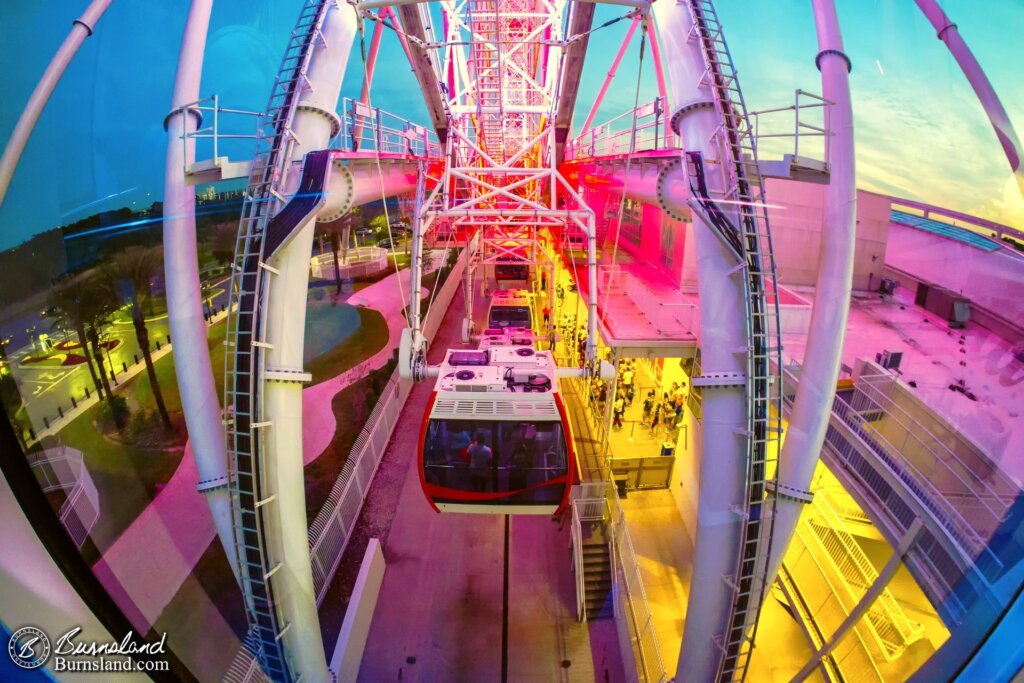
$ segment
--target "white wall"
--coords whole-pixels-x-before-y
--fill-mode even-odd
[[[780,280],[783,284],[813,286],[816,282],[820,249],[826,185],[768,178],[766,190],[767,204],[772,207],[768,209],[774,250]],[[890,205],[888,198],[865,191],[857,191],[857,231],[853,283],[854,289],[868,289],[870,280],[872,286],[876,288],[885,261]]]
[[[1024,258],[1005,249],[993,252],[987,252],[958,241],[937,236],[918,229],[893,224],[890,229],[888,246],[885,255],[885,263],[929,282],[938,284],[965,295],[980,306],[999,315],[1020,327],[1024,325]]]

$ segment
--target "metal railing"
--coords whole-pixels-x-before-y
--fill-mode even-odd
[[[880,459],[880,464],[890,470],[924,506],[933,518],[946,532],[963,554],[966,562],[982,554],[991,555],[991,561],[998,564],[998,559],[989,551],[987,543],[963,517],[960,512],[933,483],[931,479],[923,473],[896,448],[875,431],[852,407],[837,398],[832,412],[868,446],[868,450]]]
[[[223,141],[236,140],[256,140],[266,118],[266,113],[221,107],[219,95],[215,94],[185,105],[182,109],[199,112],[204,122],[210,122],[205,126],[184,134],[182,138],[182,147],[186,149],[189,139],[196,143],[195,155],[183,154],[184,164],[183,172],[188,175],[189,158],[202,159],[210,157],[216,164],[221,155]],[[229,132],[224,132],[222,118],[227,115]],[[251,157],[251,150],[245,149],[246,155]],[[250,128],[252,132],[237,132]]]
[[[411,386],[401,382],[396,368],[354,444],[340,474],[323,505],[311,524],[308,532],[314,587],[318,604],[322,603],[356,525],[364,502],[391,435],[397,423]]]
[[[789,106],[749,112],[753,127],[755,139],[760,149],[764,141],[771,140],[792,141],[792,157],[800,158],[801,144],[803,140],[804,156],[817,155],[827,164],[830,158],[830,139],[832,135],[830,127],[830,117],[831,107],[834,103],[818,95],[797,89],[794,104]],[[791,114],[793,119],[792,132],[778,132],[782,125],[779,120],[782,116]],[[781,151],[785,153],[790,151],[788,143],[783,147],[769,143],[763,146],[766,151]],[[762,132],[762,124],[772,132]],[[761,119],[768,119],[763,124]],[[809,117],[813,118],[813,122],[809,121]]]
[[[314,583],[318,605],[323,600],[353,532],[368,491],[411,388],[409,383],[400,381],[398,368],[392,375],[355,442],[343,467],[326,500],[310,526],[308,535]],[[436,331],[460,282],[467,255],[464,251],[438,292],[435,304],[428,313],[424,328],[431,339]],[[349,378],[349,385],[369,373],[365,370]]]
[[[972,602],[985,596],[989,582],[1002,571],[1002,563],[983,539],[960,514],[964,502],[946,496],[935,488],[929,478],[919,471],[895,449],[876,439],[872,430],[864,428],[864,419],[839,397],[835,398],[822,456],[829,468],[839,476],[848,490],[857,492],[873,524],[893,539],[906,532],[915,518],[925,520],[925,526],[908,552],[906,562],[922,589],[947,623],[960,624]],[[786,408],[792,405],[792,388],[798,384],[800,365],[792,362],[784,371],[787,389]],[[974,574],[976,581],[964,581],[967,574]]]
[[[923,218],[929,218],[934,220],[933,215],[949,219],[951,225],[971,230],[986,236],[990,236],[1001,241],[1014,240],[1019,243],[1024,241],[1024,229],[1001,224],[982,218],[957,211],[890,195],[891,207],[897,207],[909,208],[921,214]]]
[[[577,618],[579,622],[583,623],[587,622],[585,584],[585,575],[583,561],[582,525],[576,501],[573,501],[572,512],[571,534],[573,555],[573,568],[575,576],[576,592]]]
[[[41,489],[45,493],[59,490],[66,494],[58,513],[59,519],[78,548],[82,548],[100,515],[98,492],[86,466],[82,452],[62,446],[33,453],[27,455],[32,470],[39,481]]]
[[[355,152],[377,152],[381,153],[436,157],[440,155],[440,146],[435,133],[430,129],[413,123],[406,119],[376,107],[372,107],[356,99],[345,97],[341,103],[341,128],[339,134],[332,139],[332,148],[349,150]]]
[[[355,249],[349,249],[343,263],[339,257],[340,278],[364,277],[380,271],[387,267],[388,253],[386,249],[375,247],[360,247]],[[311,272],[313,277],[324,279],[335,279],[333,254],[329,251],[315,256],[311,259]]]
[[[814,596],[813,609],[808,612],[814,629],[823,635],[834,633],[849,615],[849,609],[844,606],[840,598],[841,592],[834,585],[835,573],[828,570],[825,553],[816,536],[805,523],[799,523],[793,541],[787,552],[783,571],[800,598],[809,600]],[[861,627],[855,627],[837,645],[827,657],[842,676],[842,680],[865,681],[883,681],[882,677],[861,632]]]
[[[354,444],[327,498],[311,524],[308,533],[314,589],[318,606],[322,603],[356,525],[369,488],[411,389],[411,385],[401,382],[397,368],[390,378]],[[424,328],[436,331],[461,280],[461,270],[465,267],[466,255],[465,251],[438,292],[438,306],[431,306]],[[235,655],[224,680],[233,683],[249,683],[268,680],[250,651],[244,644]],[[352,369],[345,380],[348,385],[369,374],[367,370]]]
[[[698,306],[693,303],[664,301],[664,295],[659,296],[643,281],[619,265],[603,265],[598,267],[597,289],[598,299],[606,308],[602,312],[602,322],[612,333],[637,337],[637,331],[624,332],[615,323],[616,316],[608,309],[609,296],[624,296],[633,304],[633,308],[649,321],[654,328],[654,332],[641,334],[639,338],[651,337],[661,339],[675,335],[695,336],[697,325]]]
[[[883,468],[903,484],[928,514],[947,535],[949,544],[959,550],[961,561],[970,564],[975,561],[986,566],[986,574],[1001,565],[977,530],[963,517],[958,506],[954,505],[948,496],[935,486],[932,477],[926,475],[897,448],[868,423],[864,415],[838,396],[833,403],[833,424],[826,436],[826,445],[831,447],[841,459],[849,463],[855,451],[862,459],[866,452],[874,456],[874,460],[866,464],[873,470]],[[783,370],[787,387],[795,387],[798,383],[797,375],[800,365],[794,362]],[[858,439],[863,448],[858,449],[836,429],[835,423],[841,424]],[[934,460],[938,466],[949,467],[937,455]],[[862,478],[866,474],[858,468],[854,468]],[[787,405],[791,403],[791,397],[786,396]],[[972,495],[969,490],[959,495]]]
[[[341,102],[340,131],[331,139],[330,148],[343,150],[421,156],[439,156],[440,148],[435,132],[377,107],[371,107],[351,98],[343,98]],[[219,95],[215,94],[185,105],[183,108],[200,113],[206,125],[182,136],[183,148],[190,140],[196,144],[195,159],[211,159],[216,163],[224,151],[225,141],[255,141],[267,117],[267,113],[222,107]],[[231,148],[243,157],[251,156],[251,149]],[[188,175],[190,155],[186,154],[183,171]]]
[[[565,160],[576,160],[585,158],[628,154],[637,151],[650,151],[662,149],[674,149],[679,147],[678,138],[667,124],[666,107],[663,98],[658,97],[609,120],[601,125],[584,132],[567,142],[565,146]]]
[[[813,651],[818,652],[827,643],[828,637],[814,616],[815,612],[794,580],[785,562],[780,565],[776,584],[788,602]],[[843,680],[843,674],[839,669],[831,653],[822,656],[819,669],[826,683],[835,683]]]
[[[890,429],[885,429],[885,439],[901,453],[906,453],[911,448],[924,453],[949,476],[942,478],[943,489],[952,484],[951,490],[943,490],[943,496],[970,497],[987,513],[988,520],[981,520],[981,533],[992,533],[1002,520],[1020,490],[1016,484],[1002,472],[998,465],[982,454],[970,453],[976,457],[970,462],[965,462],[963,456],[952,449],[920,420],[913,417],[892,397],[898,386],[896,378],[890,375],[866,375],[858,378],[851,404],[867,421],[877,422],[870,418],[875,411],[879,411],[903,432],[902,442],[895,443],[896,434]],[[947,430],[947,438],[959,438],[952,430]],[[937,476],[929,476],[930,480],[938,485]],[[984,477],[978,475],[986,472]]]
[[[612,573],[617,591],[616,618],[625,617],[634,650],[637,656],[640,679],[643,683],[664,683],[668,677],[661,655],[652,615],[644,587],[640,568],[617,493],[610,485],[607,489],[607,503],[610,515]],[[618,604],[618,597],[622,597],[622,605]]]
[[[691,303],[674,303],[666,302],[656,295],[639,279],[630,275],[626,281],[626,295],[651,322],[657,330],[662,331],[670,330],[674,328],[681,328],[687,333],[692,335],[696,334],[696,324],[698,309],[696,305]]]
[[[815,491],[811,516],[804,522],[814,534],[834,565],[837,574],[843,581],[842,588],[838,587],[847,598],[846,610],[852,611],[868,589],[878,578],[878,574],[868,557],[847,529],[840,515],[833,509],[828,490]],[[911,623],[887,587],[866,611],[866,626],[888,662],[899,657],[909,645],[918,640],[923,634],[923,625]]]

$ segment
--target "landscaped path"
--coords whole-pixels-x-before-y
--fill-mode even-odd
[[[198,477],[190,442],[179,466],[164,488],[111,546],[93,568],[106,589],[115,598],[137,629],[145,633],[154,623],[188,577],[216,534],[207,504],[196,488]],[[386,318],[389,331],[388,343],[373,356],[338,376],[305,389],[303,395],[304,424],[303,437],[303,459],[305,466],[320,456],[331,442],[336,426],[331,401],[336,394],[371,371],[384,366],[397,345],[405,323],[399,289],[408,297],[410,269],[389,276],[352,295],[347,303],[377,310]]]

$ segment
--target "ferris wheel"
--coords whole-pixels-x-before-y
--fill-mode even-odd
[[[435,383],[420,426],[418,461],[423,491],[434,510],[483,514],[560,514],[583,475],[559,385],[561,379],[612,380],[616,370],[598,354],[598,339],[608,334],[613,270],[631,202],[647,203],[692,230],[700,305],[699,372],[692,381],[703,393],[705,460],[723,464],[702,469],[695,569],[680,663],[697,680],[743,681],[755,639],[759,612],[804,505],[827,423],[815,406],[836,382],[850,296],[855,218],[854,136],[846,54],[832,0],[813,1],[822,92],[792,106],[826,111],[824,159],[791,156],[782,166],[764,160],[721,21],[711,0],[576,2],[563,0],[303,1],[265,107],[257,117],[256,151],[251,160],[195,159],[195,143],[226,108],[201,98],[199,78],[212,0],[193,0],[183,41],[168,129],[165,236],[168,305],[175,352],[191,360],[175,366],[202,489],[241,584],[261,666],[273,680],[326,680],[302,496],[302,389],[311,379],[301,355],[315,223],[336,220],[369,201],[411,197],[412,245],[406,319],[397,362],[403,380]],[[800,176],[824,183],[833,238],[823,249],[817,284],[820,298],[847,302],[814,319],[787,442],[782,447],[782,365],[777,276],[765,192],[766,178]],[[247,180],[231,279],[223,413],[219,409],[202,315],[195,242],[194,183],[198,180]],[[426,355],[433,336],[419,305],[426,243],[456,251],[467,303],[461,338],[475,347],[446,350],[443,362],[431,366]],[[422,95],[429,121],[414,122],[382,113],[371,100],[378,51],[384,39],[399,43]],[[932,0],[917,1],[974,86],[1020,183],[1021,145],[995,93],[951,22]],[[0,164],[0,202],[28,134],[57,78],[110,3],[98,0],[83,15],[36,93]],[[585,295],[585,331],[571,361],[555,351],[554,332],[538,312],[555,307],[554,277],[562,263]],[[657,85],[657,97],[641,103],[638,74],[634,105],[611,122],[595,126],[596,115],[631,44]],[[621,21],[628,29],[582,127],[574,120],[584,60],[594,58],[591,35]],[[473,293],[489,274],[535,291],[490,290],[485,325],[473,320]],[[353,67],[364,73],[360,97],[341,98],[342,78]],[[619,14],[598,26],[597,4],[611,5]]]

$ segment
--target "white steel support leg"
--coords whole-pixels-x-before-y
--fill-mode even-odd
[[[991,83],[982,68],[953,23],[944,12],[936,0],[914,0],[936,30],[938,39],[944,42],[962,70],[976,94],[993,128],[1006,156],[1020,192],[1024,197],[1024,152],[1019,138]]]
[[[799,385],[779,461],[774,530],[767,579],[773,581],[797,525],[824,441],[840,369],[851,296],[856,228],[855,150],[851,101],[848,76],[850,64],[844,53],[834,0],[812,0],[819,42],[817,61],[822,75],[823,97],[831,103],[830,181],[825,194],[821,247],[815,297]]]
[[[111,0],[93,0],[82,15],[72,23],[71,31],[54,56],[30,97],[8,141],[0,161],[0,206],[2,206],[7,190],[24,149],[38,119],[66,68],[86,38],[92,35],[94,27],[109,6]]]
[[[412,231],[412,242],[410,286],[407,320],[409,325],[413,331],[414,348],[420,348],[422,341],[421,318],[420,310],[421,306],[422,268],[422,211],[425,189],[425,169],[421,166],[420,171],[417,175],[415,194],[415,204]]]
[[[467,238],[465,247],[466,251],[466,265],[464,269],[464,283],[465,315],[462,339],[463,343],[469,343],[474,330],[473,316],[474,294],[474,288],[473,275],[475,271],[474,262],[474,255],[470,248],[472,243],[472,238]]]
[[[597,305],[598,293],[597,261],[596,252],[596,230],[594,213],[590,212],[587,217],[587,257],[588,279],[590,295],[588,305],[588,336],[586,344],[586,355],[588,362],[596,358],[598,326],[598,309]],[[596,365],[592,371],[597,372]]]
[[[269,495],[276,495],[273,509],[278,515],[267,526],[267,542],[275,559],[284,564],[274,577],[278,611],[289,628],[284,637],[293,672],[304,681],[331,681],[328,670],[321,635],[311,569],[305,499],[302,436],[303,432],[302,383],[291,381],[268,381],[263,392],[265,416],[269,421],[263,458]],[[300,104],[293,123],[297,143],[292,151],[292,161],[298,161],[308,152],[326,148],[336,127],[335,111],[343,77],[356,31],[356,12],[348,4],[331,4],[323,24],[323,41],[318,42],[310,62],[307,81],[301,79]],[[303,363],[304,332],[309,274],[309,261],[313,243],[315,222],[310,220],[269,264],[280,274],[267,274],[270,279],[265,317],[265,341],[271,346],[264,355],[267,368],[301,371]],[[288,194],[295,193],[300,174],[297,170],[289,173]]]
[[[725,578],[734,573],[740,550],[741,518],[733,511],[744,506],[747,443],[738,432],[746,426],[747,402],[744,387],[706,387],[703,391],[703,409],[698,510],[693,575],[677,672],[688,681],[713,681],[722,655],[714,639],[726,632],[734,593]],[[736,261],[718,237],[695,217],[694,224],[700,297],[702,373],[746,373],[746,345],[745,302],[742,281],[734,269]],[[686,150],[702,152],[707,163],[723,163],[725,153],[710,142],[719,124],[712,93],[702,81],[705,65],[699,41],[687,39],[694,25],[686,5],[660,1],[653,4],[666,71],[670,81],[671,102],[684,105],[678,128]],[[711,194],[722,191],[724,176],[717,167],[706,175]]]
[[[165,278],[169,326],[173,344],[173,353],[182,407],[198,472],[199,488],[205,494],[220,539],[236,578],[238,570],[233,530],[233,516],[229,491],[225,432],[207,344],[207,325],[203,316],[197,253],[195,214],[195,188],[185,183],[184,167],[194,160],[194,139],[183,144],[182,136],[197,129],[199,113],[195,110],[182,110],[182,106],[198,99],[205,43],[213,0],[193,0],[185,27],[172,102],[172,112],[167,119],[168,143],[165,174],[163,241]]]

